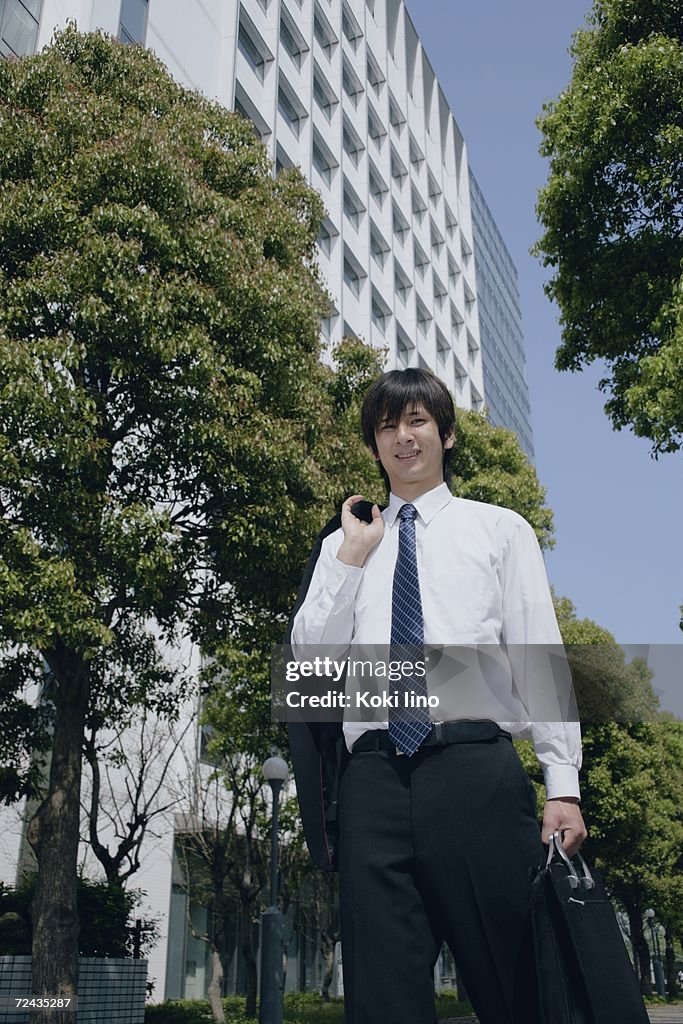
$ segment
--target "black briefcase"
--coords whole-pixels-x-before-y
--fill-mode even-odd
[[[579,854],[580,874],[564,850],[558,832],[551,837],[546,864],[533,871],[531,881],[531,909],[542,1023],[547,1024],[648,1024],[648,1019],[634,969],[629,958],[612,906],[598,872],[589,869]]]

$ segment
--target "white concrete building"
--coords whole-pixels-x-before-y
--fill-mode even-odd
[[[481,408],[484,400],[466,145],[402,0],[183,0],[41,0],[4,0],[5,22],[19,8],[24,22],[38,23],[34,44],[39,48],[70,18],[83,30],[102,28],[129,41],[143,43],[160,56],[176,79],[251,117],[276,166],[298,164],[322,196],[328,212],[320,239],[320,263],[335,305],[322,327],[331,342],[350,332],[388,350],[388,366],[430,366],[444,379],[461,407]],[[28,26],[20,38],[26,50],[32,37]]]
[[[320,263],[334,305],[322,328],[328,343],[352,333],[388,350],[387,367],[432,367],[450,388],[459,407],[480,409],[484,398],[468,162],[465,142],[402,0],[115,0],[0,0],[0,55],[31,53],[49,42],[55,30],[72,20],[83,32],[99,28],[156,52],[177,80],[250,117],[277,167],[298,164],[323,198],[328,213],[319,239]],[[148,892],[148,911],[161,920],[161,939],[150,959],[150,977],[155,983],[154,998],[203,996],[207,982],[205,948],[187,935],[184,898],[176,884],[172,830],[147,839],[143,864],[130,883]],[[0,879],[12,883],[23,858],[19,807],[0,810]],[[238,954],[235,948],[225,970],[229,991],[239,987]],[[290,981],[313,980],[290,958]]]

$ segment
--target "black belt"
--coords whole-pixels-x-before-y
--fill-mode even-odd
[[[455,743],[463,743],[489,741],[501,736],[511,740],[511,735],[500,728],[498,724],[489,720],[462,720],[443,723],[434,723],[430,732],[420,744],[420,748],[430,746],[443,746]],[[365,731],[354,743],[352,753],[375,750],[386,750],[400,753],[390,738],[387,728],[380,728]]]

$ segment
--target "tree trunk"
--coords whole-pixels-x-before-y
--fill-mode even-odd
[[[50,652],[59,666],[54,691],[55,716],[48,793],[29,823],[26,835],[37,859],[37,877],[31,912],[33,928],[32,963],[32,991],[35,996],[76,996],[78,983],[79,925],[77,905],[77,873],[81,776],[81,757],[89,690],[88,668],[81,659],[69,652]],[[31,1014],[32,1024],[76,1024],[77,1016],[72,1012],[48,1009]],[[53,658],[48,658],[49,662],[54,671]]]
[[[665,972],[667,987],[667,991],[669,999],[675,998],[678,993],[678,985],[674,944],[675,940],[675,936],[673,930],[666,926],[665,931]]]
[[[211,941],[211,979],[207,994],[214,1020],[220,1024],[225,1024],[225,1018],[222,1001],[222,991],[224,971],[222,959],[222,951],[224,942],[225,922],[223,887],[225,871],[223,856],[218,856],[214,861],[212,874]]]
[[[212,968],[210,984],[207,991],[207,995],[213,1017],[218,1024],[225,1024],[225,1018],[222,1000],[222,984],[224,971],[220,953],[212,943],[211,950],[211,966]]]
[[[252,900],[242,899],[243,925],[242,953],[245,961],[246,975],[246,994],[245,1017],[254,1019],[257,1015],[257,981],[256,926],[252,920]]]
[[[650,966],[651,962],[650,953],[643,931],[642,916],[640,905],[630,900],[623,900],[628,914],[631,942],[638,971],[641,991],[642,995],[651,995],[652,989]]]
[[[323,956],[324,964],[324,972],[321,987],[321,994],[324,1002],[330,1002],[330,990],[333,978],[334,968],[334,943],[332,943],[331,950],[329,943],[321,944],[321,952]]]

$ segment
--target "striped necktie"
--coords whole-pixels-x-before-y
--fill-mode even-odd
[[[415,520],[418,510],[408,502],[401,507],[398,514],[400,519],[398,555],[393,578],[390,656],[392,661],[396,660],[413,662],[424,659],[424,624],[418,573],[416,551]],[[396,748],[408,756],[412,756],[431,729],[429,709],[425,707],[405,707],[405,695],[412,691],[415,695],[428,696],[425,675],[415,676],[410,674],[403,677],[394,685],[398,695],[398,708],[389,710],[389,735]]]

